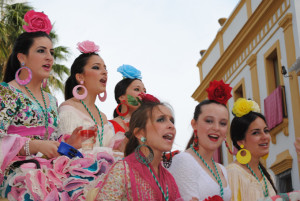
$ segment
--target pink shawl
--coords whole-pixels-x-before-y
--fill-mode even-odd
[[[132,196],[133,200],[154,200],[165,201],[164,197],[147,166],[138,162],[136,158],[134,152],[124,159],[127,163],[129,167],[129,171],[131,186]],[[168,186],[169,201],[173,201],[181,197],[176,183],[172,175],[160,164],[159,167],[159,176],[155,173],[153,168],[150,163],[149,165],[160,184],[166,194],[167,193],[166,186],[167,184]]]

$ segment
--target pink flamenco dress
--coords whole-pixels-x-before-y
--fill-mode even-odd
[[[141,200],[149,200],[164,201],[165,198],[147,166],[139,162],[136,158],[134,152],[128,156],[114,164],[107,175],[102,183],[99,187],[98,193],[95,200],[132,200],[136,201]],[[150,163],[149,166],[157,179],[164,192],[169,195],[168,200],[170,201],[181,200],[180,194],[174,178],[160,163],[159,167],[158,174],[155,173],[153,168]]]
[[[77,157],[71,159],[66,156],[60,156],[49,160],[42,157],[41,153],[29,156],[18,156],[19,151],[21,150],[27,140],[32,139],[61,141],[64,137],[58,130],[59,121],[58,120],[57,103],[56,98],[45,92],[45,97],[51,103],[47,105],[48,123],[48,137],[45,138],[44,133],[46,133],[44,115],[38,104],[19,90],[3,82],[0,85],[0,165],[0,197],[10,200],[62,200],[66,201],[73,200],[84,200],[86,189],[95,182],[102,179],[109,168],[116,160],[111,154],[104,152],[95,153],[92,157],[81,158]]]

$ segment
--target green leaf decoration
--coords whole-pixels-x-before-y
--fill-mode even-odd
[[[132,96],[131,95],[127,95],[128,101],[129,104],[134,106],[138,106],[139,104],[139,102]]]
[[[137,97],[136,98],[137,100],[141,105],[142,101]]]

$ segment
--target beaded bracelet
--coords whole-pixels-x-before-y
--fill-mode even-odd
[[[27,140],[25,143],[24,148],[25,154],[26,156],[30,156],[31,154],[30,153],[29,144],[31,140]]]

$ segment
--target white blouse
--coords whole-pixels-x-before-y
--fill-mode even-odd
[[[195,197],[201,200],[217,195],[221,196],[220,191],[220,187],[218,183],[202,168],[198,162],[190,153],[186,152],[182,152],[179,154],[175,155],[172,160],[172,164],[168,170],[169,170],[175,179],[179,189],[182,198],[188,201]],[[223,197],[224,201],[230,201],[231,197],[231,191],[229,186],[227,174],[226,170],[224,166],[218,163],[215,163],[220,166],[223,171],[218,173],[223,174],[226,180],[227,184],[226,188],[222,187],[224,192]]]

